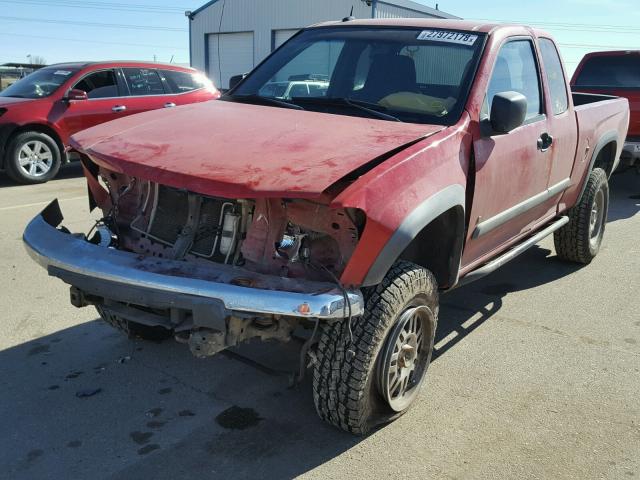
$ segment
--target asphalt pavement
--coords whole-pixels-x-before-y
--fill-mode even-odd
[[[192,357],[187,347],[171,341],[160,344],[129,340],[98,320],[95,310],[71,307],[67,285],[50,277],[27,256],[20,239],[25,226],[52,198],[59,197],[68,228],[79,231],[91,225],[85,185],[77,164],[64,169],[60,178],[42,186],[16,186],[0,177],[0,429],[0,479],[63,479],[294,478],[477,478],[616,479],[640,477],[640,177],[632,172],[615,175],[611,183],[611,206],[603,247],[598,257],[586,268],[558,261],[550,238],[492,275],[443,296],[435,357],[419,400],[404,417],[366,437],[353,437],[322,423],[315,414],[309,381],[289,389],[287,371],[296,368],[298,344],[253,344],[203,361]]]

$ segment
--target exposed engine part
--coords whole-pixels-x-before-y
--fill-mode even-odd
[[[95,232],[93,236],[89,240],[90,242],[105,248],[112,246],[115,237],[113,233],[106,225],[102,224],[97,224],[95,227]]]
[[[197,194],[155,184],[152,189],[153,203],[149,202],[148,196],[144,198],[141,208],[130,224],[130,228],[148,238],[166,245],[173,247],[173,258],[178,259],[183,258],[187,253],[211,259],[221,263],[228,263],[235,252],[243,213],[249,210],[239,201],[234,202],[202,196]]]
[[[224,214],[223,219],[223,224],[221,234],[220,246],[219,249],[221,254],[226,254],[225,263],[228,263],[228,257],[234,246],[237,236],[238,226],[240,219],[240,215],[231,211]]]
[[[214,355],[227,348],[235,346],[242,342],[252,338],[259,338],[264,341],[273,339],[287,343],[291,338],[292,333],[297,324],[297,320],[281,318],[277,319],[261,318],[262,319],[230,317],[227,322],[227,328],[225,332],[202,328],[191,332],[188,342],[193,355],[202,358]]]
[[[201,260],[242,267],[254,272],[282,277],[326,281],[326,275],[310,265],[322,265],[339,278],[357,244],[366,218],[356,209],[332,209],[326,198],[315,201],[297,199],[227,199],[215,198],[142,180],[101,168],[100,177],[108,187],[111,201],[105,208],[103,223],[114,232],[112,245],[146,255],[190,261]]]

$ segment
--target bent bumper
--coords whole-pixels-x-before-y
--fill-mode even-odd
[[[64,220],[56,199],[28,224],[22,238],[29,255],[52,275],[90,294],[113,300],[149,307],[162,308],[194,308],[205,305],[227,313],[240,312],[257,316],[274,315],[332,320],[347,317],[349,309],[345,304],[343,291],[333,284],[261,275],[236,267],[213,263],[209,265],[145,256],[91,244],[83,236],[66,233],[56,228]],[[364,309],[364,300],[359,290],[347,290],[352,316],[361,315]],[[247,280],[261,288],[233,285],[234,281],[246,284]]]

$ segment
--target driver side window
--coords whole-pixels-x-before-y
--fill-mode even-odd
[[[497,58],[487,92],[487,113],[491,111],[492,100],[496,94],[507,91],[513,91],[523,94],[527,100],[527,110],[525,121],[534,118],[542,113],[540,84],[537,64],[535,58],[532,41],[527,40],[513,40],[502,46]]]
[[[89,99],[118,97],[119,95],[116,76],[113,70],[104,70],[89,74],[77,83],[73,88],[85,91],[87,94]]]

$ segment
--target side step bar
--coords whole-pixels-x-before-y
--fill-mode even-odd
[[[459,281],[456,287],[462,286],[477,280],[493,272],[537,243],[568,223],[570,219],[566,216],[562,216],[543,230],[507,251],[499,257],[493,260],[479,268],[468,273]]]

